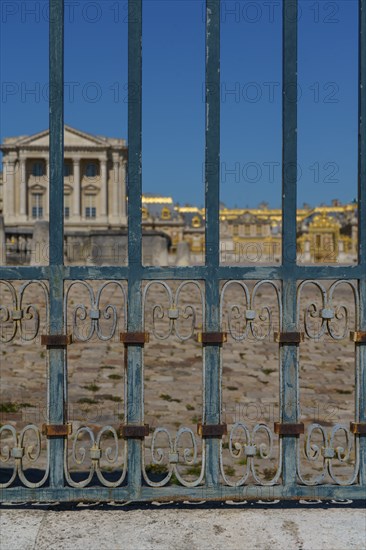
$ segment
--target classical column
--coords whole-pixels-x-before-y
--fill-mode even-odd
[[[76,157],[73,157],[73,185],[74,183],[73,192],[73,217],[80,219],[81,212],[80,209],[80,192],[81,188],[80,173],[80,158]]]
[[[8,185],[8,166],[7,162],[6,162],[3,157],[3,186],[2,195],[3,207],[2,205],[3,211],[3,215],[6,219],[7,216],[8,208],[8,191],[7,193]]]
[[[43,217],[48,219],[49,213],[49,198],[50,178],[50,163],[49,158],[46,158],[46,185],[45,202],[44,207],[45,213]]]
[[[4,222],[3,215],[0,215],[0,265],[2,266],[6,265],[6,239]]]
[[[20,216],[24,219],[26,219],[27,213],[26,209],[27,199],[27,194],[26,171],[26,158],[22,156],[20,158],[20,193],[19,202],[20,206],[19,210]]]
[[[356,257],[357,259],[357,254],[358,234],[358,221],[357,217],[353,217],[351,221],[351,227],[352,225],[351,234],[351,239],[352,253],[355,259]]]
[[[121,178],[119,182],[120,195],[119,210],[120,215],[122,219],[122,223],[125,224],[127,223],[126,214],[126,172],[127,164],[126,160],[123,159],[120,163],[120,168]]]
[[[3,206],[5,221],[13,221],[11,220],[14,216],[14,194],[15,172],[15,159],[9,157],[4,163],[4,177],[5,175],[3,190],[3,199],[4,203]]]
[[[119,168],[120,167],[119,158],[118,154],[113,153],[113,191],[112,196],[113,200],[112,211],[113,222],[119,222],[120,214],[120,194],[119,189],[120,185]]]
[[[104,157],[100,159],[100,165],[101,187],[101,211],[100,213],[102,218],[106,219],[108,212],[108,206],[107,201],[108,201],[107,178],[107,162]]]

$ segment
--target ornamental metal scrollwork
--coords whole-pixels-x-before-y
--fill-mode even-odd
[[[282,326],[282,311],[281,292],[276,283],[269,280],[260,281],[255,284],[251,292],[246,283],[238,280],[233,280],[225,283],[221,289],[220,312],[221,323],[223,323],[225,296],[229,288],[237,286],[242,291],[244,299],[242,303],[237,302],[230,305],[227,317],[228,331],[232,338],[237,341],[242,341],[251,336],[258,341],[263,340],[270,336],[274,325],[273,314],[273,310],[271,306],[267,304],[260,306],[257,305],[259,296],[258,291],[265,285],[274,289],[276,298],[276,304],[278,308],[278,325],[280,331]]]
[[[344,486],[353,484],[357,479],[359,468],[359,443],[358,438],[351,434],[348,427],[338,423],[329,430],[316,422],[308,426],[304,444],[304,452],[306,459],[310,462],[314,462],[322,460],[322,470],[320,474],[314,478],[309,480],[305,479],[301,466],[300,445],[298,451],[297,463],[298,475],[301,482],[306,485],[319,485],[324,481],[327,473],[335,484]],[[355,461],[352,474],[349,478],[345,480],[338,477],[334,470],[334,463],[349,464],[353,447],[353,442],[355,442]],[[335,441],[335,436],[340,432],[344,434],[346,442],[346,446],[336,446]],[[322,442],[321,446],[314,441],[314,436],[316,432],[320,435]]]
[[[7,281],[0,281],[0,285],[6,288],[9,294],[11,304],[0,303],[0,341],[3,343],[9,343],[19,334],[21,340],[30,342],[35,340],[39,334],[40,322],[39,304],[29,303],[25,303],[25,296],[26,290],[33,286],[39,287],[44,295],[45,305],[45,325],[48,326],[48,309],[49,296],[47,286],[41,281],[32,281],[24,282],[17,290],[14,285]],[[6,325],[10,327],[7,335]]]
[[[184,342],[190,339],[194,336],[198,321],[202,319],[202,327],[205,323],[204,296],[201,284],[196,281],[187,280],[180,283],[174,291],[165,281],[152,281],[146,284],[143,293],[143,311],[142,326],[147,330],[147,312],[151,314],[149,326],[149,332],[159,341],[167,340],[170,336],[175,336],[179,341]],[[143,454],[143,476],[146,483],[152,487],[161,487],[167,485],[174,474],[176,482],[186,487],[195,487],[203,481],[205,467],[205,442],[202,442],[202,459],[199,476],[194,480],[187,480],[179,470],[179,466],[191,467],[198,464],[198,447],[194,432],[189,427],[181,427],[173,439],[167,428],[159,427],[152,433],[151,444],[151,450],[152,464],[158,466],[166,466],[167,471],[161,481],[154,481],[149,478],[145,463],[145,458]],[[199,296],[199,304],[183,303],[182,296],[185,290],[193,289]],[[149,304],[149,294],[153,290],[159,289],[165,298],[161,297],[160,303]],[[165,446],[158,445],[158,439],[163,437],[166,441]],[[191,445],[185,444],[182,450],[182,441],[188,437]]]
[[[182,464],[189,466],[197,465],[198,451],[196,439],[194,432],[189,427],[181,427],[177,432],[173,442],[169,431],[165,428],[159,427],[153,432],[151,443],[151,450],[152,460],[154,465],[162,465],[168,463],[167,466],[168,471],[164,478],[160,481],[155,482],[150,479],[146,471],[145,460],[143,456],[143,476],[146,483],[152,487],[161,487],[167,484],[174,474],[179,483],[186,487],[196,487],[201,483],[204,477],[205,467],[205,442],[202,443],[202,457],[201,470],[198,478],[193,481],[189,481],[184,478],[179,471],[178,466],[180,457],[184,458]],[[192,443],[192,447],[185,447],[183,453],[179,452],[180,444],[180,440],[184,434],[188,434]],[[164,434],[167,439],[167,447],[164,449],[157,445],[157,439],[160,434]]]
[[[319,291],[321,299],[321,308],[314,300],[305,307],[303,320],[305,333],[309,339],[318,340],[327,334],[334,340],[341,340],[349,336],[350,326],[350,313],[348,304],[334,304],[334,295],[337,289],[342,286],[349,287],[353,293],[355,309],[354,331],[358,325],[359,321],[358,317],[359,313],[359,296],[357,288],[351,281],[339,280],[333,283],[327,290],[323,284],[315,280],[308,280],[301,283],[298,288],[297,295],[297,310],[298,314],[297,323],[300,328],[300,303],[304,288],[313,286]]]
[[[47,480],[49,473],[49,459],[48,442],[47,445],[47,455],[46,468],[43,476],[41,480],[37,482],[33,482],[27,479],[25,474],[23,461],[26,459],[28,462],[37,463],[42,452],[41,441],[41,434],[39,429],[35,424],[26,425],[18,435],[16,429],[12,426],[7,424],[0,427],[0,442],[3,433],[10,432],[11,436],[12,444],[9,448],[9,444],[0,447],[0,463],[6,463],[13,459],[14,463],[13,472],[10,478],[7,482],[0,484],[0,488],[5,488],[10,486],[18,476],[20,480],[26,487],[33,488],[41,487]],[[36,440],[32,445],[26,444],[26,439],[30,432],[33,434]]]
[[[123,330],[125,330],[127,301],[125,288],[119,281],[109,281],[100,286],[96,294],[90,284],[84,281],[75,281],[70,284],[65,293],[64,303],[65,319],[65,326],[68,327],[68,309],[70,290],[78,285],[86,289],[89,297],[89,307],[83,303],[79,303],[73,306],[71,313],[72,319],[72,330],[74,341],[88,342],[95,334],[99,340],[106,341],[111,340],[116,334],[120,317],[123,317]],[[119,314],[117,306],[109,303],[102,309],[100,304],[102,295],[106,288],[112,286],[116,286],[122,294],[122,312]],[[112,322],[109,331],[105,334],[101,325],[101,319]],[[81,321],[81,327],[86,327],[82,332],[79,325]]]
[[[197,282],[188,280],[180,283],[175,293],[165,281],[152,281],[148,283],[144,289],[143,296],[143,326],[145,326],[146,313],[148,293],[153,286],[162,288],[167,297],[168,305],[167,309],[162,303],[153,305],[152,310],[152,334],[159,340],[165,340],[174,335],[181,341],[186,341],[193,337],[195,331],[197,314],[195,304],[180,305],[182,291],[186,288],[190,286],[198,289],[201,302],[202,320],[203,327],[205,322],[204,309],[204,296],[201,285]],[[189,321],[189,328],[186,334],[182,334],[179,324],[181,320]],[[168,327],[163,333],[157,325],[159,321],[163,322],[166,318],[168,321]]]
[[[95,473],[99,481],[103,486],[110,487],[117,487],[121,485],[126,477],[127,469],[127,445],[123,442],[123,449],[122,453],[123,461],[122,473],[117,481],[111,481],[105,478],[102,472],[101,461],[104,457],[108,465],[117,464],[119,455],[119,441],[116,429],[108,425],[99,430],[96,437],[90,427],[85,426],[79,427],[74,436],[71,451],[71,459],[78,465],[83,465],[87,459],[90,459],[91,464],[87,478],[79,482],[74,480],[71,475],[69,469],[69,449],[67,444],[65,445],[64,464],[65,477],[69,485],[73,487],[86,487],[92,480]],[[110,446],[105,449],[102,448],[101,443],[102,438],[108,433],[112,435],[113,447]],[[77,447],[79,435],[87,434],[89,441],[89,449],[85,446]]]
[[[234,487],[238,487],[245,484],[251,474],[257,484],[264,486],[271,486],[276,484],[280,477],[282,470],[282,442],[279,438],[278,465],[275,473],[271,480],[263,480],[257,472],[254,459],[257,455],[261,459],[271,459],[274,447],[274,435],[271,429],[265,423],[258,423],[251,432],[246,424],[242,422],[236,422],[230,431],[229,442],[229,452],[231,457],[235,459],[246,458],[246,463],[244,473],[240,479],[236,481],[229,479],[225,473],[223,457],[223,441],[220,442],[220,466],[222,478],[227,485]],[[267,438],[267,442],[257,443],[257,436],[260,432],[264,433]],[[244,441],[233,441],[241,436]]]

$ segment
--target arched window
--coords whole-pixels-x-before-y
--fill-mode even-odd
[[[199,228],[201,225],[201,221],[199,217],[200,216],[194,216],[192,220],[192,227],[197,228]]]
[[[161,213],[161,218],[165,220],[166,220],[170,219],[171,216],[170,209],[166,207],[163,207]]]

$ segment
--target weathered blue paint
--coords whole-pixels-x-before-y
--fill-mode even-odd
[[[283,129],[282,142],[282,264],[284,268],[282,297],[283,301],[283,332],[293,332],[297,330],[296,313],[296,279],[293,272],[293,268],[296,263],[296,237],[297,181],[297,100],[294,96],[297,92],[297,0],[285,0],[282,23],[283,27],[283,61],[282,124]],[[298,419],[298,345],[282,344],[280,348],[280,399],[281,421],[285,423],[296,423]],[[283,480],[285,485],[296,483],[296,468],[297,438],[284,436],[282,449],[283,457]],[[291,7],[291,17],[288,16],[289,10]]]
[[[49,205],[50,216],[49,245],[49,274],[50,310],[49,315],[50,323],[49,334],[63,334],[64,330],[63,321],[63,293],[64,289],[63,272],[63,235],[64,231],[63,222],[64,183],[63,178],[64,130],[64,0],[50,0],[50,30],[49,34],[50,48],[49,64],[50,84],[49,115],[50,141],[50,162]],[[64,392],[65,376],[65,349],[50,349],[49,354],[50,369],[49,376],[48,422],[56,424],[63,424],[65,420]],[[65,440],[61,437],[49,440],[50,460],[50,487],[61,488],[64,484],[63,457]]]
[[[129,146],[128,179],[128,263],[129,267],[128,278],[128,318],[127,323],[128,331],[135,332],[142,332],[142,303],[141,288],[142,238],[141,215],[142,177],[142,29],[142,0],[130,0],[128,10],[128,141]],[[142,347],[133,345],[126,348],[127,358],[127,408],[125,416],[128,424],[141,424],[143,420],[143,384],[142,375],[143,363]],[[141,488],[142,454],[142,445],[141,440],[131,438],[128,442],[128,482],[132,498],[138,498]]]
[[[362,269],[361,276],[359,280],[360,308],[359,331],[366,331],[366,0],[359,0],[359,139],[358,162],[358,261]],[[358,345],[356,351],[356,390],[355,394],[356,404],[356,417],[359,422],[366,422],[366,346]],[[366,437],[360,437],[360,482],[366,487]]]
[[[341,265],[337,266],[315,265],[297,265],[289,270],[294,279],[301,280],[308,279],[331,280],[340,279],[357,280],[363,277],[364,267],[360,265]],[[218,279],[223,280],[235,279],[252,280],[259,279],[282,280],[288,271],[285,267],[280,265],[272,266],[257,265],[249,266],[229,266],[221,265],[216,270]],[[84,279],[107,280],[113,280],[128,279],[130,268],[126,266],[64,266],[63,271],[65,280],[80,280]],[[185,279],[204,280],[208,277],[209,270],[207,266],[183,267],[141,267],[141,279],[146,280],[181,280]],[[49,276],[49,268],[45,266],[18,266],[1,266],[0,271],[1,280],[47,280]]]
[[[365,0],[359,0],[359,131],[358,154],[358,213],[359,217],[358,230],[358,250],[359,254],[358,258],[359,264],[366,267],[366,88],[366,4]],[[365,276],[365,270],[362,275]]]
[[[142,181],[141,135],[142,119],[142,0],[129,0],[128,74],[129,78],[128,127],[129,158],[128,173],[128,266],[63,266],[63,0],[50,0],[50,260],[48,266],[20,267],[0,266],[0,278],[4,280],[44,280],[50,283],[50,334],[60,334],[65,331],[63,306],[64,282],[71,280],[123,280],[128,282],[127,329],[133,332],[143,332],[141,291],[143,280],[202,280],[205,285],[205,329],[208,333],[221,331],[219,308],[221,283],[226,280],[277,280],[282,282],[282,330],[288,332],[297,331],[296,290],[300,280],[357,280],[359,296],[358,330],[366,331],[366,0],[359,0],[359,218],[359,260],[356,266],[310,266],[296,265],[296,171],[297,149],[297,106],[294,96],[283,95],[283,204],[282,264],[278,266],[225,266],[219,264],[219,171],[220,149],[220,0],[206,0],[206,134],[205,176],[206,244],[205,265],[194,267],[147,267],[142,265],[141,199]],[[231,499],[235,500],[281,498],[363,499],[366,491],[366,438],[357,436],[360,448],[360,465],[358,479],[348,486],[328,485],[307,486],[299,483],[296,463],[298,438],[283,436],[282,441],[282,479],[273,486],[246,485],[234,488],[222,484],[220,473],[220,446],[218,437],[205,441],[206,453],[204,485],[195,487],[170,486],[155,488],[142,484],[142,443],[138,440],[128,440],[128,485],[114,488],[92,486],[83,488],[69,487],[64,480],[63,463],[64,440],[60,438],[50,439],[50,465],[49,486],[35,489],[26,487],[9,487],[0,491],[1,501],[77,501],[176,500]],[[282,422],[295,423],[299,421],[298,348],[296,344],[280,344],[280,409]],[[209,424],[222,423],[221,384],[221,348],[217,345],[204,346],[204,397],[203,422]],[[144,421],[143,376],[143,353],[141,345],[128,346],[126,418],[129,424],[141,425]],[[65,374],[67,354],[62,350],[49,350],[49,422],[58,424],[67,421],[64,410],[67,400]],[[297,0],[283,0],[291,11],[291,17],[283,17],[283,91],[295,90],[297,81]],[[366,422],[366,346],[356,344],[356,422]]]
[[[205,265],[207,269],[205,300],[206,316],[206,322],[205,331],[210,332],[216,332],[220,331],[219,301],[220,297],[217,269],[220,261],[219,254],[220,247],[219,242],[220,164],[220,0],[208,0],[206,4],[206,137],[205,164],[205,194],[206,228]],[[220,424],[221,401],[220,396],[220,350],[218,345],[204,346],[204,399],[203,422],[209,424]],[[209,438],[205,443],[207,455],[206,464],[206,486],[219,486],[219,438]]]

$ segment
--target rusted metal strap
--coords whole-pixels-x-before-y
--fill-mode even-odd
[[[46,348],[62,348],[66,347],[72,343],[72,335],[70,334],[59,334],[57,335],[41,335],[41,345],[44,345],[48,347]]]
[[[148,423],[143,425],[121,425],[120,428],[120,432],[121,436],[125,439],[143,439],[147,436],[149,435],[149,427]]]
[[[227,426],[225,423],[221,424],[206,424],[198,423],[197,426],[197,431],[198,435],[204,438],[218,437],[222,437],[222,436],[227,434]]]
[[[302,423],[287,423],[275,422],[274,425],[274,432],[279,435],[282,436],[294,436],[296,437],[304,433],[304,424]]]
[[[130,345],[139,345],[143,346],[144,344],[149,342],[149,333],[147,332],[123,332],[125,333],[120,333],[120,342],[124,343],[125,346]]]
[[[357,435],[366,436],[366,422],[351,422],[350,425],[350,432]]]
[[[197,340],[198,342],[203,344],[204,345],[221,345],[226,342],[227,342],[227,332],[199,332],[197,335]]]
[[[42,427],[42,434],[46,436],[48,437],[46,438],[63,437],[67,437],[67,436],[72,434],[72,425],[71,423],[67,423],[65,424],[43,424]]]
[[[366,344],[366,331],[359,331],[355,332],[350,332],[350,340],[358,344]]]
[[[304,341],[304,333],[302,332],[274,332],[274,338],[275,342],[282,344],[298,344]]]

